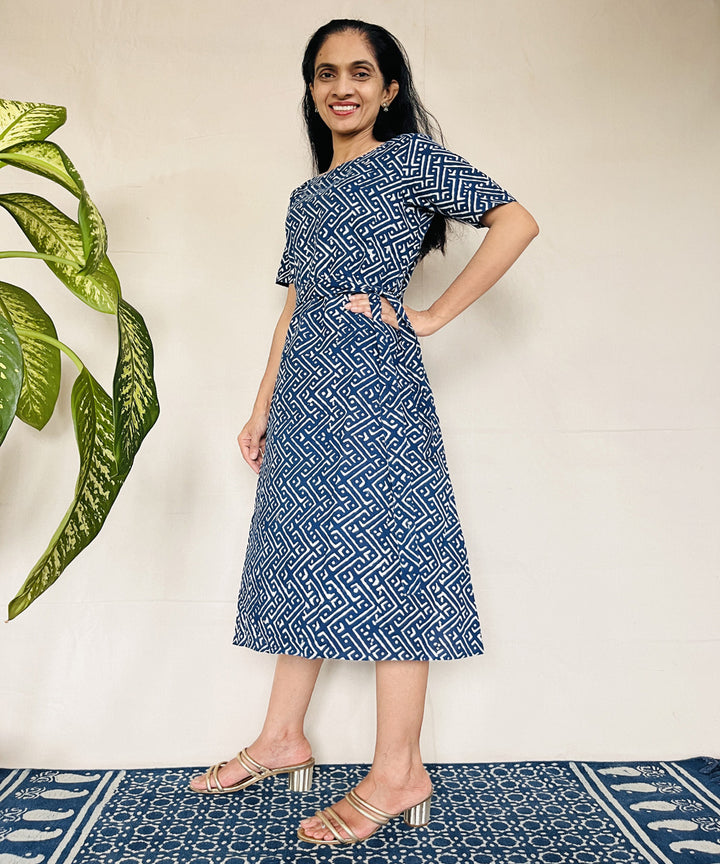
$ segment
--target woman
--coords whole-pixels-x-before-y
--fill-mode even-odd
[[[235,644],[279,655],[265,724],[258,738],[234,760],[216,765],[190,783],[193,790],[210,793],[238,791],[274,773],[288,773],[292,789],[309,789],[314,763],[302,724],[323,658],[376,660],[377,735],[370,773],[345,798],[302,822],[298,834],[305,842],[335,844],[363,841],[393,816],[403,814],[409,825],[427,824],[432,790],[419,748],[429,660],[467,657],[483,651],[464,542],[448,474],[440,429],[416,337],[432,335],[489,289],[516,259],[539,230],[530,214],[496,183],[430,138],[431,121],[416,95],[403,49],[385,29],[354,20],[334,20],[317,31],[308,43],[303,64],[305,117],[318,174],[293,191],[287,218],[287,241],[276,282],[289,287],[253,412],[238,438],[244,458],[260,474],[240,595]],[[443,249],[449,217],[490,229],[466,268],[426,311],[402,305],[403,294],[418,259],[433,248]]]

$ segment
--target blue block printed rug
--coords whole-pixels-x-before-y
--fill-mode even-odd
[[[232,795],[200,796],[187,790],[187,781],[196,769],[111,770],[107,771],[0,770],[0,864],[273,864],[318,862],[384,864],[457,864],[664,864],[720,862],[720,765],[717,760],[699,758],[680,761],[615,763],[551,762],[428,765],[435,789],[431,822],[426,828],[412,829],[397,818],[364,844],[337,848],[308,846],[295,837],[299,820],[337,799],[360,780],[368,766],[355,765],[319,765],[311,793],[291,793],[282,774]]]

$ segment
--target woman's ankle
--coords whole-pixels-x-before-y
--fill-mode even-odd
[[[424,765],[420,759],[409,761],[405,759],[394,760],[390,759],[382,759],[373,762],[368,776],[372,778],[378,785],[401,788],[406,788],[410,786],[429,786],[429,775]]]
[[[253,747],[257,747],[274,751],[280,751],[301,752],[311,750],[310,743],[303,733],[296,730],[278,729],[263,729],[257,739],[249,749]]]

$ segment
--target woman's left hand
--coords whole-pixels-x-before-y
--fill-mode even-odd
[[[433,334],[438,328],[429,310],[416,310],[404,305],[405,312],[415,333],[418,337]],[[372,314],[369,297],[366,293],[353,293],[345,306],[346,310],[372,318]],[[381,317],[383,322],[388,324],[398,330],[397,315],[394,308],[385,297],[380,296],[381,306]]]
[[[345,305],[345,309],[352,312],[365,315],[367,317],[372,318],[372,313],[368,294],[364,293],[350,293],[348,302]],[[383,322],[388,324],[398,330],[398,326],[397,316],[395,310],[388,300],[384,297],[380,295],[381,307],[381,317]]]

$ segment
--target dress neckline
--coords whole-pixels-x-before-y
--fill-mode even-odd
[[[328,177],[328,176],[369,156],[376,153],[381,150],[387,145],[393,141],[397,136],[394,137],[382,142],[373,148],[326,171],[316,175],[309,180],[311,180]]]

